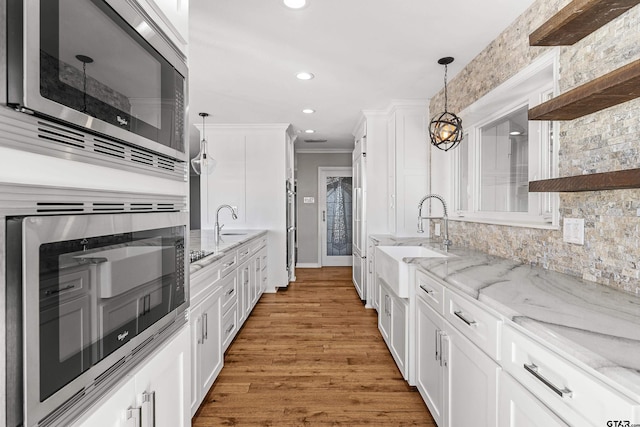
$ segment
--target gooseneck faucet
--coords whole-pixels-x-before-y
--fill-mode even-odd
[[[428,194],[419,201],[418,208],[418,213],[417,230],[420,234],[424,232],[423,225],[423,219],[442,219],[444,223],[444,228],[445,228],[442,245],[444,250],[448,251],[449,246],[453,243],[449,240],[448,225],[448,217],[447,206],[445,201],[443,197],[437,194]],[[423,205],[426,200],[431,198],[435,198],[441,202],[443,207],[443,217],[426,216],[422,217],[422,209]]]
[[[219,215],[220,211],[224,208],[231,210],[232,219],[237,220],[237,215],[236,210],[231,206],[227,204],[224,204],[217,207],[214,228],[214,235],[215,243],[218,244],[220,239],[220,233],[225,224],[220,225],[219,220]]]

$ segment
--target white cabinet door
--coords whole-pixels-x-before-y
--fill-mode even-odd
[[[391,319],[391,291],[388,290],[386,286],[381,283],[379,277],[378,279],[376,275],[376,281],[379,281],[380,299],[380,304],[381,308],[378,315],[378,327],[384,339],[388,346],[390,345]]]
[[[101,404],[99,408],[92,413],[89,417],[75,424],[76,427],[120,427],[127,426],[128,409],[132,409],[134,412],[129,414],[129,416],[140,416],[133,409],[137,407],[135,391],[135,381],[133,377],[122,384],[114,394]]]
[[[214,293],[206,298],[201,305],[201,343],[199,347],[199,380],[198,382],[200,401],[205,397],[223,366],[223,359],[221,333],[221,301],[219,293]]]
[[[202,318],[201,314],[202,304],[197,304],[199,305],[190,308],[191,351],[191,372],[190,395],[190,400],[191,416],[193,416],[199,407],[201,402],[200,383],[199,379],[201,378],[199,362],[200,356],[200,346],[202,342],[203,331]]]
[[[445,370],[442,364],[441,353],[441,337],[444,324],[444,319],[440,316],[425,302],[421,298],[416,298],[416,349],[417,353],[416,362],[416,385],[432,416],[439,426],[444,426],[445,403],[444,398]]]
[[[405,299],[393,295],[391,298],[391,344],[390,346],[392,354],[404,378],[407,379],[408,374],[407,369],[408,342],[407,338],[408,328],[408,304]]]
[[[567,427],[568,425],[558,417],[554,413],[516,381],[510,375],[501,370],[498,404],[498,427]]]
[[[187,407],[190,377],[190,328],[186,327],[166,343],[161,346],[159,352],[135,375],[135,387],[138,404],[142,409],[143,422],[141,426],[156,427],[185,427],[190,426],[190,412]],[[145,395],[149,396],[149,400],[145,401]]]
[[[445,336],[442,341],[443,347],[443,359],[447,369],[446,384],[445,388],[448,402],[447,419],[446,425],[452,427],[466,427],[471,425],[478,427],[494,427],[497,422],[497,385],[500,368],[495,362],[447,322],[445,322]]]
[[[251,262],[247,261],[239,267],[237,274],[238,274],[238,284],[239,292],[238,297],[238,313],[240,325],[244,322],[248,316],[251,310]]]

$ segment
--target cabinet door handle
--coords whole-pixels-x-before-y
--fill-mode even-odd
[[[196,332],[199,332],[198,336],[198,340],[197,342],[198,344],[202,344],[204,340],[203,337],[202,328],[203,330],[202,321],[202,316],[200,316],[196,321]]]
[[[137,407],[133,408],[131,407],[127,409],[126,414],[126,419],[127,427],[141,427],[141,407]]]
[[[526,363],[522,365],[527,371],[558,395],[563,398],[567,397],[570,398],[572,397],[572,390],[565,388],[561,388],[555,385],[550,381],[542,375],[540,374],[538,365],[532,364],[526,364]]]
[[[203,330],[204,334],[203,341],[208,339],[208,313],[204,313],[203,315],[204,319],[203,324]]]
[[[454,311],[454,315],[460,319],[469,326],[476,326],[477,324],[478,323],[474,320],[470,320],[468,319],[464,316],[462,311]]]
[[[441,366],[448,367],[448,363],[449,343],[449,339],[447,335],[442,331],[440,332],[441,336],[441,353],[440,358],[441,362]]]
[[[234,292],[235,290],[236,289],[232,288],[227,292],[227,296],[231,296]]]
[[[440,342],[440,331],[436,329],[434,334],[435,336],[435,360],[438,361],[440,356],[439,352]]]
[[[156,423],[155,408],[155,391],[149,392],[144,391],[142,395],[142,402],[143,416],[142,421],[144,421],[144,427],[155,427]]]
[[[325,222],[326,220],[326,213],[323,209],[322,214],[322,221]]]

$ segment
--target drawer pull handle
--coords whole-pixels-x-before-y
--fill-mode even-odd
[[[223,266],[223,268],[227,268],[235,264],[235,261],[230,261],[232,262],[225,263]]]
[[[227,296],[231,296],[234,292],[235,290],[236,289],[232,288],[227,292]]]
[[[422,285],[420,285],[420,287],[425,293],[430,294],[434,293],[434,290],[428,289]]]
[[[227,330],[226,329],[225,334],[227,334],[227,335],[234,329],[235,325],[236,324],[231,324]]]
[[[469,326],[474,326],[478,323],[474,320],[470,320],[465,317],[462,312],[463,311],[454,311],[454,315],[460,319]]]
[[[240,255],[242,256],[243,257],[249,254],[249,250],[248,250]]]
[[[563,398],[566,397],[572,398],[572,391],[566,388],[560,388],[555,385],[539,373],[539,369],[537,365],[533,364],[526,364],[526,362],[523,366],[527,371],[558,395]]]
[[[51,290],[46,291],[45,294],[47,296],[52,295],[66,291],[75,288],[75,285],[71,284],[73,285],[68,285],[62,288]]]

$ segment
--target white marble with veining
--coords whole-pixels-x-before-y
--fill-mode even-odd
[[[225,233],[241,233],[243,234],[222,235],[218,244],[216,244],[212,230],[190,230],[190,239],[189,250],[199,250],[213,253],[199,260],[190,263],[190,273],[193,273],[217,261],[230,251],[255,238],[267,233],[267,230],[225,230]]]
[[[449,287],[476,299],[538,338],[554,347],[556,351],[576,360],[588,369],[592,369],[606,381],[640,401],[640,296],[564,274],[550,271],[489,255],[471,249],[451,247],[447,258],[414,258],[405,260],[441,279]],[[430,239],[406,238],[380,235],[373,236],[379,245],[420,245],[439,250],[439,243]]]

